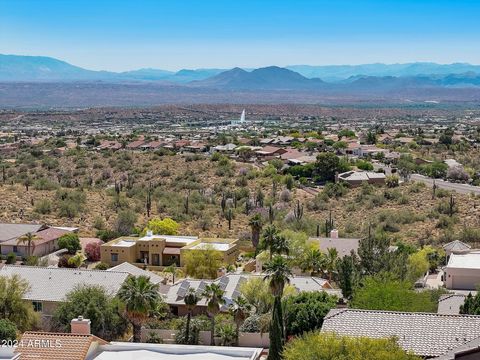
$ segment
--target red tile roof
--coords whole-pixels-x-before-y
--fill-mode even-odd
[[[25,332],[19,341],[18,347],[14,351],[15,354],[20,354],[19,360],[48,360],[52,359],[59,360],[85,360],[88,352],[93,342],[97,342],[102,345],[108,344],[108,342],[93,335],[89,335],[62,333],[32,332]]]

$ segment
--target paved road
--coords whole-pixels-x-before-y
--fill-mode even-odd
[[[435,183],[439,188],[464,194],[468,194],[473,193],[480,196],[480,187],[467,184],[455,183],[450,182],[438,179],[435,179]],[[419,174],[411,174],[411,181],[420,181],[431,187],[433,186],[433,179]]]

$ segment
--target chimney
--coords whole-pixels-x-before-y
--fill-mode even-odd
[[[84,319],[83,316],[78,316],[78,318],[74,319],[71,320],[71,333],[74,334],[81,334],[90,335],[91,333],[91,321],[88,319]]]
[[[332,229],[330,232],[330,238],[336,238],[334,239],[338,238],[338,230],[336,229]]]

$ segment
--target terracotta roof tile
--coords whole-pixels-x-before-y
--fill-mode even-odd
[[[84,360],[92,343],[97,342],[103,345],[107,344],[107,342],[95,336],[89,335],[62,333],[30,332],[25,332],[22,336],[17,347],[14,352],[20,355],[20,360]]]

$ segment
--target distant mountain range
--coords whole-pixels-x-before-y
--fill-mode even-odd
[[[185,69],[175,72],[158,69],[142,69],[124,72],[98,71],[87,70],[54,58],[10,55],[0,55],[0,106],[67,106],[136,105],[188,102],[234,102],[238,101],[273,102],[313,102],[317,103],[358,101],[405,102],[415,101],[472,102],[480,101],[480,66],[461,63],[445,65],[431,63],[350,65],[346,66],[317,66],[295,65],[284,68],[275,66],[253,69]]]
[[[124,72],[96,71],[84,69],[70,64],[64,61],[49,57],[35,56],[4,55],[0,54],[0,81],[106,81],[167,81],[179,83],[186,83],[192,81],[205,79],[220,73],[227,69],[206,69],[188,70],[186,69],[175,72],[158,69],[142,69]]]
[[[317,77],[321,78],[325,81],[331,81],[331,82],[344,80],[356,76],[377,76],[382,77],[386,76],[403,77],[409,77],[423,75],[438,75],[461,74],[471,72],[480,74],[480,65],[473,65],[466,63],[440,64],[429,62],[414,62],[416,63],[393,64],[384,64],[380,63],[359,65],[329,65],[323,66],[297,65],[287,66],[286,68],[299,73],[308,78]]]
[[[195,81],[196,86],[203,85],[209,86],[216,84],[231,88],[241,86],[247,83],[255,87],[257,81],[264,81],[267,88],[283,86],[279,80],[270,76],[280,76],[290,83],[306,88],[326,82],[334,83],[353,82],[359,78],[372,77],[417,77],[440,78],[449,76],[466,78],[469,85],[480,72],[480,65],[472,65],[467,63],[439,64],[428,62],[421,62],[401,64],[388,64],[340,65],[313,66],[309,65],[293,65],[282,68],[273,66],[260,69],[183,69],[177,72],[159,69],[144,69],[122,72],[100,71],[88,70],[51,57],[35,56],[5,55],[0,54],[0,81],[88,81],[92,80],[115,81],[163,81],[183,84]],[[315,80],[308,83],[305,78]],[[451,80],[456,84],[461,80]],[[290,70],[291,72],[281,70]]]

